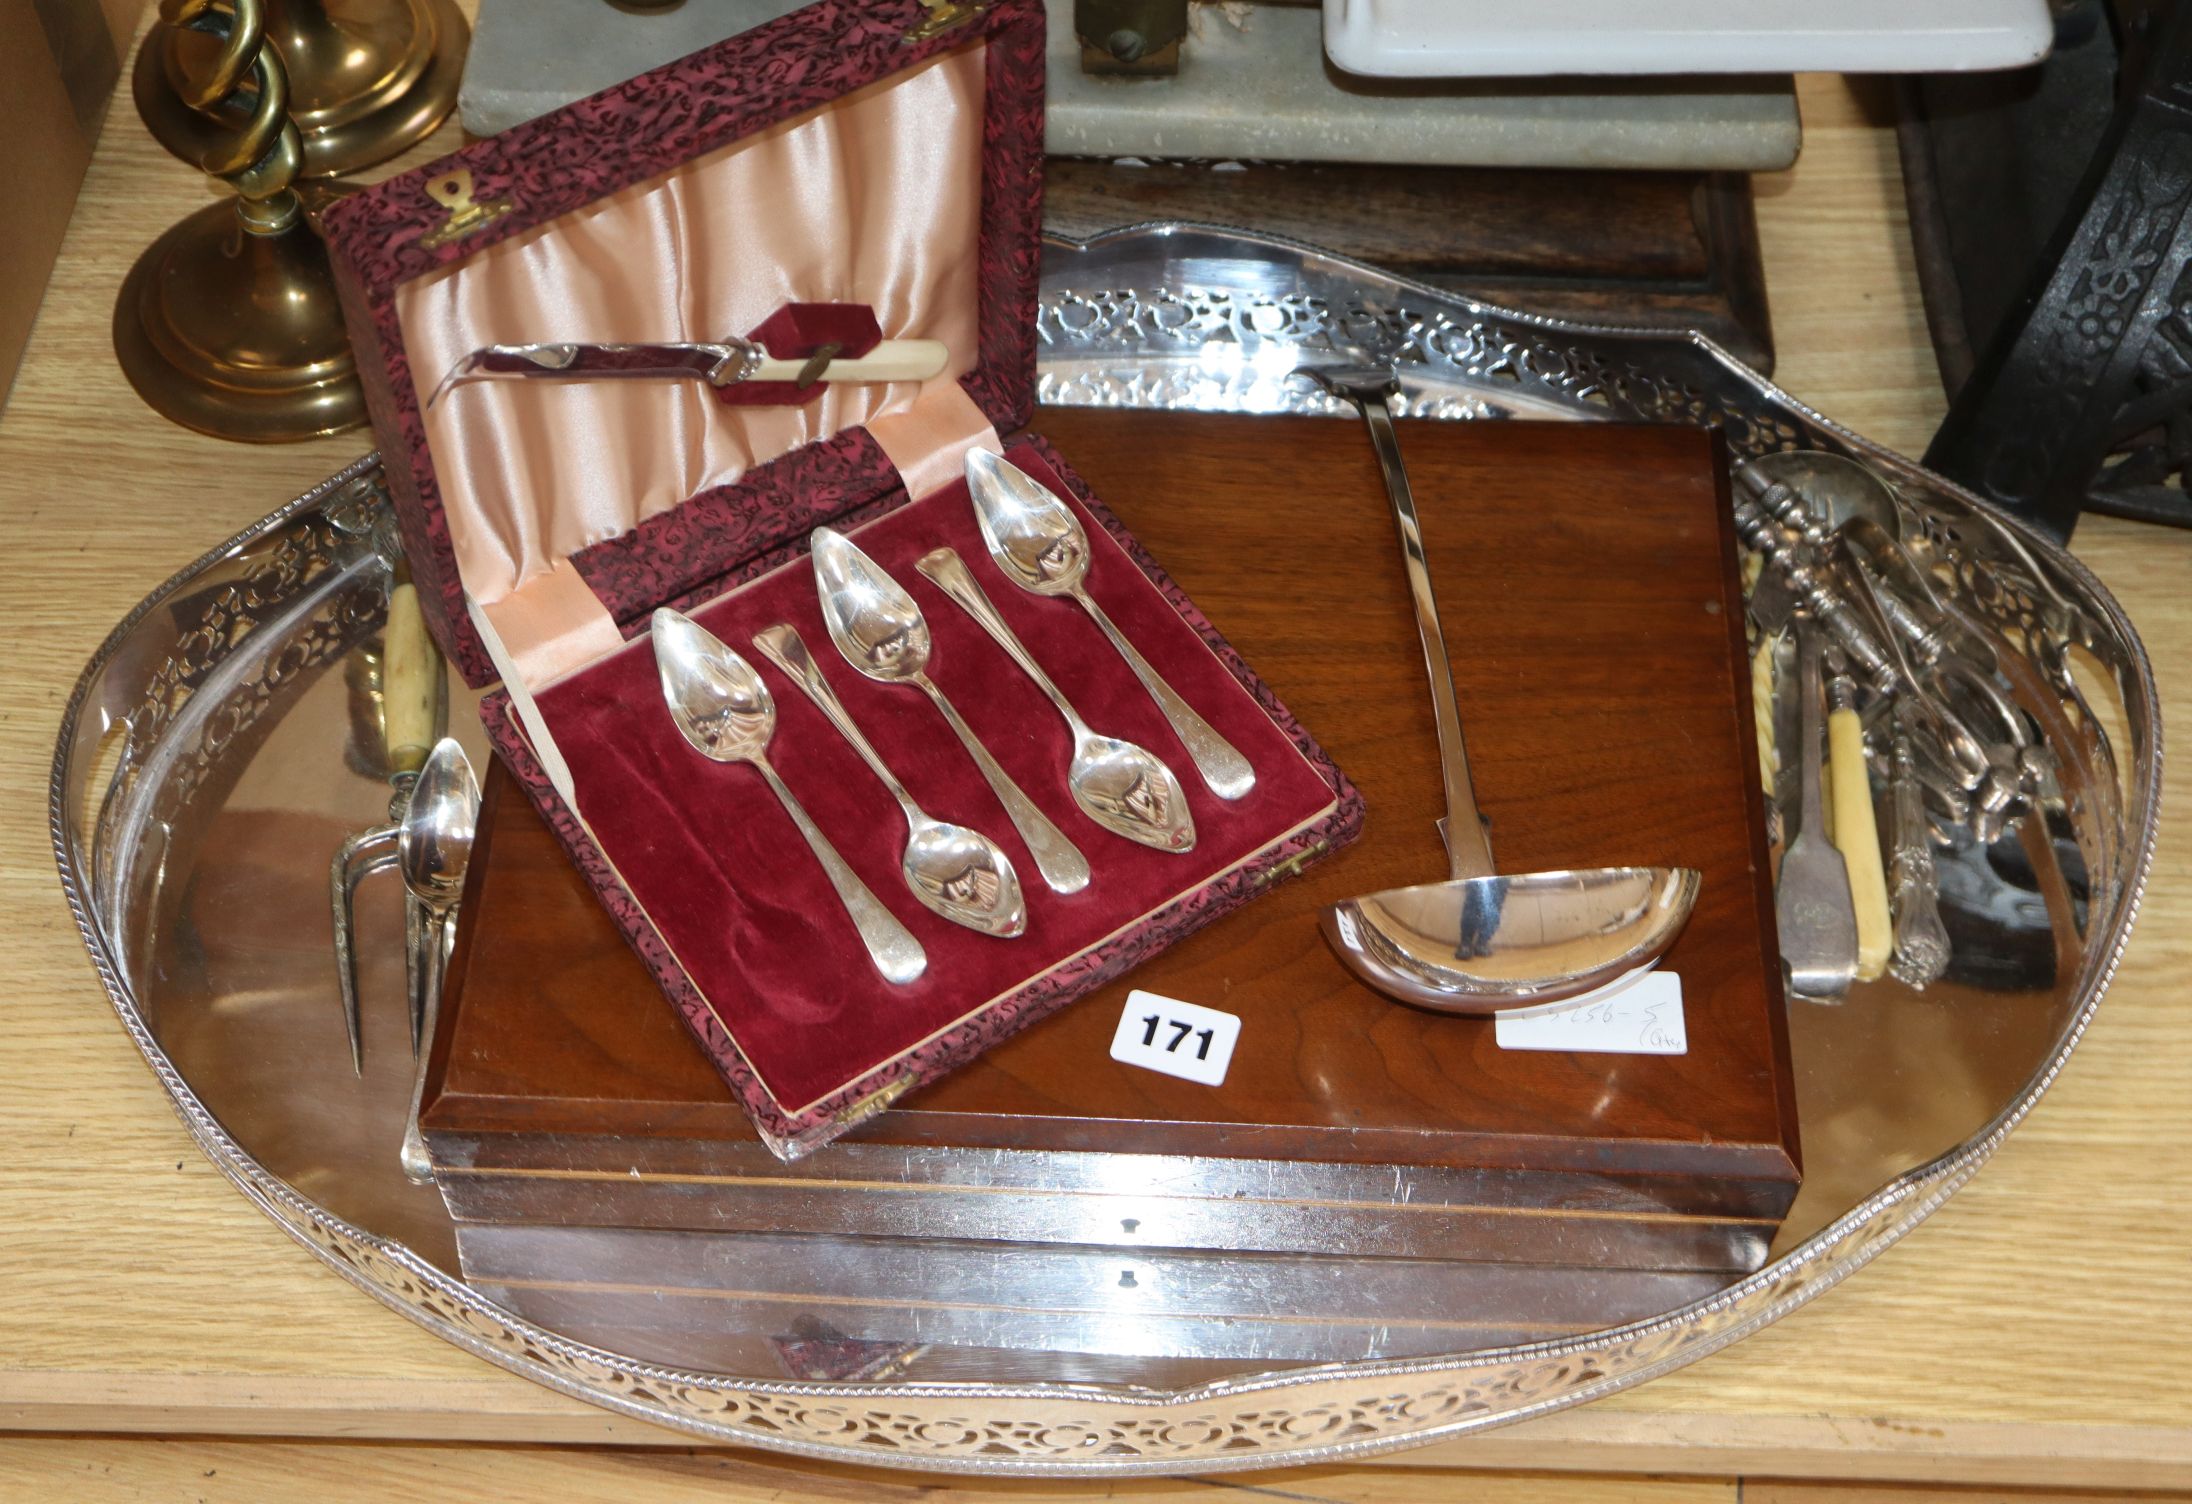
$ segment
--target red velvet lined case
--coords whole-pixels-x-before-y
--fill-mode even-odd
[[[484,704],[489,736],[778,1154],[792,1158],[1352,838],[1362,815],[1354,790],[1155,564],[1040,440],[1002,440],[1015,460],[1079,509],[1096,551],[1087,586],[1132,642],[1256,768],[1257,787],[1232,804],[1212,797],[1157,708],[1083,611],[1012,587],[987,559],[958,470],[965,447],[1014,433],[1030,410],[1038,243],[1043,13],[1031,0],[962,7],[826,1],[342,202],[327,227],[415,577],[436,635],[471,682],[506,681]],[[943,378],[771,404],[724,405],[698,383],[508,381],[427,401],[456,352],[501,342],[703,339],[826,318],[808,303],[872,308],[884,339],[939,338],[952,352]],[[877,977],[806,848],[752,769],[712,764],[684,745],[661,702],[644,622],[663,603],[686,608],[759,667],[778,704],[771,760],[846,860],[929,952],[927,973],[901,988]],[[937,644],[932,673],[1011,775],[1090,859],[1092,884],[1071,897],[1052,894],[972,762],[922,695],[861,679],[832,649],[820,620],[804,538],[823,521],[849,532],[922,603]],[[794,686],[750,649],[754,631],[791,620],[849,711],[931,814],[981,829],[1010,854],[1028,897],[1028,932],[1002,941],[950,925],[917,904],[897,874],[905,827],[887,794]],[[956,547],[1001,611],[1097,730],[1141,743],[1174,768],[1199,828],[1191,854],[1160,854],[1106,833],[1077,812],[1062,782],[1070,745],[1061,719],[978,628],[911,566],[942,543]]]

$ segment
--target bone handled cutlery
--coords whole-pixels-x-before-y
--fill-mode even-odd
[[[926,671],[934,650],[929,626],[914,598],[849,539],[826,526],[811,534],[811,557],[824,620],[832,640],[845,660],[868,679],[887,684],[910,684],[926,695],[960,740],[1021,837],[1046,885],[1054,892],[1068,895],[1086,888],[1091,878],[1087,859],[1002,768]]]
[[[1800,714],[1798,811],[1793,832],[1783,852],[1776,890],[1776,913],[1780,948],[1793,994],[1816,1001],[1841,1001],[1859,968],[1859,946],[1856,915],[1845,860],[1827,836],[1821,791],[1824,690],[1818,627],[1808,615],[1795,616]]]
[[[1693,868],[1629,867],[1498,875],[1476,803],[1451,670],[1421,532],[1388,403],[1399,385],[1391,369],[1353,368],[1301,371],[1361,414],[1378,458],[1397,532],[1432,698],[1448,814],[1439,824],[1448,853],[1450,880],[1385,891],[1331,905],[1323,914],[1324,935],[1342,961],[1367,984],[1399,1000],[1437,1011],[1480,1015],[1574,998],[1656,964],[1686,925],[1702,878]]]
[[[1833,843],[1843,858],[1848,872],[1856,929],[1858,959],[1854,980],[1875,981],[1887,971],[1891,947],[1891,926],[1888,893],[1866,759],[1862,723],[1856,707],[1856,686],[1846,671],[1837,671],[1828,678],[1828,775],[1832,793]]]
[[[804,388],[818,383],[879,383],[929,380],[944,372],[949,351],[941,341],[922,339],[886,340],[859,357],[837,357],[832,346],[806,359],[775,359],[757,342],[736,338],[710,342],[602,343],[554,342],[491,345],[469,352],[452,366],[423,404],[430,409],[461,383],[492,378],[581,380],[594,379],[691,379],[719,389],[747,382],[789,383]]]
[[[955,550],[941,547],[922,558],[915,567],[974,619],[1043,692],[1066,721],[1075,743],[1067,774],[1068,789],[1083,812],[1105,829],[1153,849],[1183,854],[1194,847],[1197,832],[1179,780],[1161,760],[1136,744],[1094,733],[1036,661],[979,586]]]
[[[1182,698],[1128,640],[1084,588],[1092,557],[1085,529],[1069,507],[1049,489],[998,454],[976,445],[968,450],[964,468],[977,520],[989,553],[1005,576],[1024,590],[1040,596],[1065,596],[1077,602],[1092,618],[1158,705],[1211,792],[1227,800],[1241,799],[1254,787],[1255,773],[1245,757]]]
[[[354,834],[340,846],[330,862],[329,883],[338,989],[354,1071],[362,1076],[362,1044],[355,946],[355,896],[359,882],[368,875],[397,867],[400,823],[411,789],[440,735],[445,716],[443,663],[426,627],[414,585],[400,580],[390,593],[380,666],[379,703],[380,740],[391,791],[387,822]],[[419,902],[407,889],[404,902],[410,1035],[415,1056],[421,1047],[427,935]]]
[[[446,737],[436,744],[412,786],[399,827],[400,866],[407,889],[423,909],[421,928],[426,932],[423,1029],[429,1045],[434,1032],[446,963],[454,938],[456,913],[476,835],[481,793],[469,762],[456,740]],[[399,1159],[407,1178],[423,1184],[434,1178],[419,1123],[430,1049],[420,1049]]]
[[[1005,938],[1019,936],[1026,928],[1026,910],[1021,885],[1008,856],[986,837],[971,829],[935,819],[923,810],[869,742],[819,670],[795,628],[780,623],[757,634],[753,641],[762,655],[794,681],[868,765],[898,803],[907,822],[908,836],[901,863],[902,876],[913,896],[941,917],[982,933]]]
[[[652,616],[652,638],[663,695],[677,728],[695,750],[717,763],[748,763],[761,775],[810,848],[855,927],[876,969],[890,982],[905,985],[921,975],[928,961],[924,950],[841,857],[779,777],[766,755],[775,727],[775,705],[768,688],[754,667],[693,620],[669,608],[658,608]]]

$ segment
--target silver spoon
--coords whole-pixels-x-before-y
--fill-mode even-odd
[[[454,937],[454,913],[461,894],[475,836],[481,792],[461,745],[446,736],[436,744],[411,787],[398,827],[399,864],[406,886],[424,911],[421,922],[428,936],[424,954],[427,972],[422,990],[423,1038],[400,1153],[401,1166],[409,1179],[423,1184],[432,1180],[432,1169],[418,1124],[447,957]]]
[[[972,616],[1040,688],[1066,720],[1075,744],[1067,775],[1067,786],[1081,809],[1100,826],[1128,839],[1164,852],[1183,853],[1193,848],[1197,832],[1183,791],[1171,769],[1139,745],[1094,733],[1029,653],[980,588],[955,550],[941,547],[922,558],[915,567]]]
[[[922,809],[868,741],[819,670],[795,628],[780,623],[757,634],[753,641],[764,657],[793,679],[868,764],[899,804],[907,822],[908,836],[901,863],[902,877],[917,899],[943,918],[986,934],[1010,939],[1024,933],[1027,914],[1021,886],[1010,859],[989,838],[969,828],[937,820]]]
[[[1416,511],[1388,406],[1399,385],[1391,370],[1374,368],[1305,371],[1333,395],[1355,405],[1367,424],[1381,467],[1400,541],[1432,695],[1448,812],[1440,827],[1448,850],[1450,881],[1385,891],[1332,905],[1323,915],[1324,934],[1344,963],[1369,985],[1405,1002],[1443,1012],[1482,1014],[1552,1002],[1585,993],[1658,960],[1686,925],[1701,879],[1692,868],[1623,867],[1498,876],[1473,791],[1452,676]]]
[[[1819,629],[1807,615],[1795,617],[1801,721],[1799,810],[1792,835],[1784,849],[1776,886],[1776,914],[1780,948],[1792,994],[1815,1001],[1841,1001],[1855,978],[1859,957],[1856,917],[1845,860],[1827,836],[1820,785],[1823,694]]]
[[[652,616],[652,635],[663,694],[676,725],[695,750],[717,762],[746,762],[760,773],[809,846],[855,926],[877,970],[891,983],[908,984],[923,973],[927,960],[924,949],[846,863],[785,786],[765,755],[775,727],[775,706],[769,690],[753,666],[695,622],[674,610],[659,608]]]
[[[834,645],[855,669],[877,682],[912,685],[925,693],[965,747],[1023,840],[1048,888],[1061,895],[1077,892],[1089,885],[1090,869],[1086,858],[1001,767],[925,671],[932,652],[931,632],[917,603],[893,578],[843,535],[825,526],[811,534],[812,559],[823,616]]]
[[[1171,724],[1207,786],[1219,797],[1235,801],[1253,789],[1256,774],[1246,758],[1198,714],[1137,651],[1083,587],[1091,562],[1088,536],[1072,510],[1046,487],[996,453],[976,445],[966,452],[965,471],[977,518],[987,549],[1003,573],[1023,589],[1039,596],[1066,596],[1080,603],[1118,651]]]

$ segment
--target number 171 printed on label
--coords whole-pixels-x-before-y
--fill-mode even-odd
[[[1112,1059],[1214,1087],[1224,1080],[1242,1024],[1238,1016],[1136,989],[1129,995],[1109,1050]]]

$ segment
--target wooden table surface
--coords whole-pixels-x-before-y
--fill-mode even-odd
[[[0,1426],[21,1431],[690,1445],[689,1439],[579,1403],[491,1368],[360,1295],[248,1205],[194,1148],[110,1011],[61,899],[46,838],[45,797],[58,716],[82,664],[115,622],[174,569],[362,452],[362,435],[269,450],[222,444],[172,428],[138,403],[111,359],[108,326],[117,282],[142,246],[211,191],[148,141],[124,94],[101,144],[0,431],[0,619],[9,642],[0,684],[0,1129],[17,1165],[0,1184]],[[2116,986],[2058,1085],[1990,1167],[1911,1237],[1827,1297],[1717,1357],[1599,1403],[1367,1467],[1244,1479],[1290,1496],[1354,1500],[1453,1497],[1457,1485],[1425,1468],[1995,1481],[2057,1486],[2192,1487],[2192,1391],[2179,1328],[2192,1310],[2192,1253],[2173,1217],[2192,1197],[2192,1056],[2179,1007],[2192,963],[2192,780],[2180,755],[2145,913]],[[1883,95],[1824,78],[1805,81],[1806,150],[1793,172],[1758,180],[1758,206],[1785,384],[1797,395],[1893,447],[1921,449],[1943,406],[1921,319]],[[215,1498],[280,1472],[328,1498],[360,1488],[358,1449],[301,1446],[262,1451],[216,1440],[104,1447],[28,1437],[0,1447],[0,1488],[76,1473],[69,1497],[121,1497],[155,1477]],[[2170,707],[2192,706],[2192,534],[2090,519],[2077,546],[2142,628]],[[504,1494],[553,1480],[572,1497],[630,1497],[616,1452],[495,1456],[406,1447],[369,1450],[386,1489],[466,1482]],[[664,1452],[634,1462],[666,1494],[705,1483],[716,1497],[912,1497],[909,1481],[720,1453]],[[1641,1496],[1628,1484],[1507,1476],[1480,1485],[1493,1498]],[[1148,1483],[1117,1492],[1152,1499],[1201,1497],[1198,1485]],[[1652,1484],[1660,1497],[1727,1497],[1732,1484]],[[1040,1485],[1043,1498],[1112,1493]],[[998,1497],[1011,1489],[968,1487],[948,1497]]]

